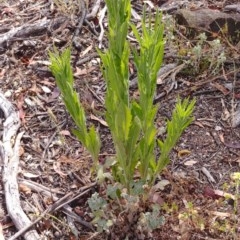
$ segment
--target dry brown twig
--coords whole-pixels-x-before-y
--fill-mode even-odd
[[[62,212],[66,214],[68,216],[73,220],[78,222],[88,228],[92,230],[93,230],[93,226],[90,223],[86,222],[80,218],[77,214],[73,212],[71,207],[68,204],[78,198],[88,193],[91,189],[93,187],[97,184],[93,183],[87,186],[85,186],[79,189],[79,191],[75,194],[71,192],[65,195],[61,198],[60,199],[53,195],[53,191],[50,189],[37,183],[33,182],[29,180],[21,179],[19,179],[21,183],[25,185],[31,189],[31,190],[44,194],[44,195],[52,198],[55,202],[50,206],[35,220],[30,224],[26,226],[11,237],[9,240],[15,240],[30,228],[36,224],[40,221],[47,215],[62,208]]]
[[[21,207],[20,201],[20,197],[17,179],[18,171],[19,159],[19,155],[20,142],[23,132],[19,133],[16,138],[17,132],[20,126],[20,121],[18,113],[15,110],[12,104],[6,99],[4,95],[0,91],[0,107],[4,113],[5,117],[4,127],[3,132],[2,142],[0,142],[0,156],[2,161],[3,167],[3,178],[4,192],[6,201],[6,205],[8,213],[12,220],[16,228],[19,230],[32,223]],[[31,240],[40,239],[40,237],[36,230],[33,229],[24,233],[24,239]]]

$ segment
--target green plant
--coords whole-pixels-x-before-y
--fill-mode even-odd
[[[88,204],[91,210],[92,214],[94,218],[92,222],[94,224],[96,223],[98,232],[108,231],[111,226],[113,225],[113,221],[111,219],[112,212],[108,210],[108,204],[106,200],[104,198],[100,197],[98,193],[94,193],[88,200]],[[110,214],[110,215],[108,214],[109,212]]]
[[[57,51],[49,53],[51,63],[50,68],[56,80],[57,85],[61,92],[63,101],[67,109],[74,121],[78,129],[74,129],[73,132],[79,140],[90,153],[94,162],[95,168],[98,161],[98,157],[100,150],[100,140],[98,134],[92,125],[88,130],[86,123],[86,119],[84,109],[79,100],[78,93],[74,90],[73,83],[73,73],[71,68],[70,59],[71,54],[70,49],[66,49],[60,56]]]
[[[193,47],[190,43],[185,47],[181,48],[179,51],[180,53],[183,52],[191,58],[183,61],[189,66],[195,68],[195,73],[203,72],[204,71],[208,71],[215,75],[217,74],[226,60],[226,55],[225,50],[223,45],[219,39],[211,40],[213,41],[208,41],[205,33],[202,33],[197,36],[197,40],[194,46]]]
[[[160,206],[152,204],[148,209],[148,211],[145,210],[140,197],[127,194],[123,191],[119,193],[119,188],[118,184],[114,185],[109,184],[107,187],[107,193],[108,201],[107,201],[97,193],[94,193],[88,200],[88,204],[92,212],[91,216],[93,217],[92,223],[96,224],[98,232],[105,232],[110,234],[114,225],[117,225],[117,230],[121,236],[117,236],[121,239],[128,239],[125,237],[133,237],[144,236],[146,237],[137,239],[144,239],[151,236],[153,230],[158,228],[163,225],[165,221],[164,217],[160,213]],[[131,226],[131,228],[126,228],[126,226]]]
[[[163,31],[163,25],[161,21],[161,15],[158,11],[154,18],[144,11],[141,30],[140,31],[130,22],[131,8],[130,0],[106,0],[108,12],[108,49],[104,52],[98,51],[102,61],[102,71],[107,87],[105,100],[106,118],[112,137],[116,153],[114,158],[106,160],[104,165],[97,166],[100,147],[99,137],[93,126],[88,129],[85,118],[85,113],[73,85],[73,75],[70,63],[70,49],[66,49],[60,56],[57,52],[50,53],[51,69],[61,93],[65,105],[77,127],[73,132],[91,154],[98,172],[97,176],[101,183],[106,179],[110,180],[114,186],[108,185],[106,193],[102,198],[97,194],[92,195],[88,202],[94,217],[94,222],[98,225],[98,230],[108,232],[108,229],[116,224],[126,224],[120,220],[124,219],[131,224],[133,218],[135,223],[145,232],[147,228],[150,232],[165,220],[159,216],[159,210],[152,205],[152,211],[146,212],[146,193],[153,185],[158,175],[169,163],[169,154],[186,128],[193,120],[192,116],[195,100],[186,99],[182,101],[178,98],[172,117],[167,123],[167,132],[165,140],[157,140],[157,131],[154,123],[158,107],[153,102],[156,89],[157,74],[162,63],[164,46]],[[137,72],[139,96],[137,100],[131,99],[129,88],[129,72],[128,68],[130,52],[132,53]],[[127,37],[130,27],[138,43],[137,47],[130,46]],[[111,174],[106,172],[107,168],[111,170]],[[155,155],[160,149],[160,156]]]
[[[160,206],[156,204],[154,205],[152,205],[152,211],[143,213],[140,214],[140,218],[139,223],[144,230],[145,227],[146,231],[152,230],[151,231],[156,229],[160,226],[164,224],[165,220],[166,219],[162,216],[160,216]]]
[[[131,192],[134,180],[134,174],[137,168],[140,174],[140,178],[143,184],[148,183],[152,184],[160,172],[169,162],[168,155],[170,151],[175,145],[180,136],[185,129],[191,122],[194,119],[191,117],[195,101],[184,100],[182,103],[179,99],[176,108],[174,112],[172,120],[168,122],[168,133],[165,141],[158,141],[161,152],[161,156],[157,161],[155,156],[156,134],[156,129],[154,123],[158,107],[153,105],[153,100],[156,88],[157,73],[161,65],[162,61],[164,45],[163,34],[163,26],[161,22],[161,14],[157,13],[153,22],[151,14],[147,19],[145,10],[143,16],[141,34],[133,24],[130,24],[130,1],[126,0],[116,1],[106,0],[108,11],[108,26],[109,30],[108,34],[109,44],[108,49],[105,53],[99,52],[103,65],[102,70],[107,87],[106,100],[106,117],[113,139],[116,152],[116,161],[112,168],[116,180],[119,181]],[[132,50],[137,71],[138,81],[139,97],[138,101],[131,101],[129,91],[129,79],[128,66],[130,50],[129,44],[127,40],[126,41],[129,24],[139,44],[140,49],[131,48]]]
[[[239,207],[238,209],[239,203],[239,194],[240,178],[240,172],[236,172],[231,175],[231,179],[234,181],[235,191],[234,209],[234,222],[233,235],[233,239],[237,239],[238,237],[238,229],[237,231],[239,224],[239,220],[238,215],[239,209],[238,211]]]
[[[227,45],[231,45],[231,41],[230,37],[223,33],[223,37],[216,35],[214,40],[209,40],[205,32],[201,32],[198,36],[196,30],[190,29],[187,27],[179,26],[175,21],[174,17],[166,14],[163,19],[163,22],[166,27],[165,36],[166,45],[171,49],[171,54],[174,55],[174,54],[178,55],[181,61],[185,63],[185,70],[182,72],[185,72],[196,75],[200,73],[207,72],[208,76],[210,74],[217,75],[226,61],[229,54],[229,52],[225,50],[227,49]]]
[[[178,216],[180,224],[182,225],[183,224],[187,226],[188,224],[189,228],[189,230],[193,226],[198,229],[202,231],[205,229],[205,224],[204,219],[199,212],[199,209],[195,207],[193,203],[192,202],[188,202],[184,204],[186,207],[184,212],[179,214]]]
[[[106,0],[108,11],[108,34],[109,44],[108,49],[104,52],[98,51],[102,61],[102,71],[107,87],[105,103],[106,107],[106,120],[111,132],[116,152],[116,156],[111,167],[115,181],[119,181],[131,193],[137,181],[133,179],[137,170],[140,174],[140,183],[152,185],[158,175],[169,162],[168,156],[171,150],[175,145],[183,132],[193,119],[192,114],[195,102],[187,100],[182,101],[178,99],[176,107],[173,113],[172,120],[167,122],[167,138],[163,141],[157,140],[161,153],[158,160],[155,155],[156,145],[156,128],[154,124],[158,107],[153,104],[156,87],[157,73],[161,65],[162,61],[164,45],[163,34],[163,26],[161,22],[161,14],[157,12],[153,20],[151,14],[148,19],[144,10],[141,32],[132,24],[130,24],[131,8],[130,0],[120,0],[118,1]],[[76,124],[77,129],[73,131],[77,137],[90,152],[96,166],[97,161],[100,148],[100,143],[98,135],[93,126],[88,130],[86,123],[84,110],[80,102],[77,94],[73,87],[73,75],[70,63],[70,50],[66,49],[60,56],[55,50],[55,53],[50,53],[51,64],[50,68],[55,78],[62,95],[65,105]],[[128,67],[130,51],[130,45],[127,39],[128,29],[130,25],[135,37],[139,44],[140,49],[131,48],[134,58],[134,62],[136,66],[138,78],[139,100],[131,100],[129,90],[129,72]]]
[[[152,24],[151,14],[148,20],[148,27],[146,21],[146,15],[144,11],[142,23],[142,37],[139,33],[134,25],[131,26],[135,36],[140,46],[139,54],[136,49],[133,50],[134,58],[134,62],[136,66],[138,79],[139,99],[139,103],[133,102],[134,115],[137,116],[141,124],[140,140],[137,147],[139,151],[139,157],[140,161],[139,170],[141,177],[144,181],[153,180],[148,177],[152,177],[156,168],[156,160],[154,151],[156,139],[156,128],[154,124],[158,108],[153,103],[156,90],[156,86],[157,74],[162,63],[164,45],[163,40],[163,26],[161,22],[161,15],[157,12],[154,22],[154,26],[150,25]]]
[[[108,37],[109,41],[109,49],[104,53],[99,52],[103,65],[102,69],[105,81],[106,81],[107,89],[105,101],[106,109],[106,119],[110,129],[115,147],[116,151],[116,157],[117,165],[113,168],[115,172],[115,177],[129,189],[129,185],[133,177],[136,165],[138,161],[138,153],[136,147],[140,131],[140,122],[137,117],[133,118],[132,108],[129,97],[129,78],[128,65],[130,49],[129,48],[129,44],[126,40],[131,12],[130,1],[113,1],[107,0],[109,31]]]

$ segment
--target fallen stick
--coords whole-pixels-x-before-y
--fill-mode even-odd
[[[7,42],[12,41],[16,38],[28,38],[31,36],[38,36],[43,34],[48,31],[53,31],[59,28],[61,24],[62,24],[68,19],[64,17],[60,17],[60,18],[50,20],[48,19],[44,19],[35,23],[31,24],[25,24],[19,27],[12,28],[12,29],[5,33],[1,34],[0,35],[0,48],[4,48]]]
[[[20,201],[20,197],[17,179],[18,172],[19,158],[19,154],[20,142],[23,132],[22,132],[17,135],[17,132],[20,126],[20,121],[18,113],[15,110],[13,106],[4,96],[0,91],[0,107],[4,114],[6,120],[3,124],[3,132],[2,141],[0,141],[0,157],[2,162],[3,168],[3,172],[2,177],[4,188],[4,193],[6,201],[6,205],[8,213],[14,224],[17,229],[19,230],[32,223],[21,207]],[[24,240],[39,240],[40,237],[36,230],[32,229],[24,233]]]

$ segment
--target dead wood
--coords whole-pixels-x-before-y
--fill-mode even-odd
[[[53,213],[51,212],[56,211],[62,208],[62,212],[66,214],[69,218],[79,223],[93,231],[94,229],[91,223],[89,223],[85,221],[79,216],[75,213],[68,203],[69,203],[82,196],[90,191],[92,187],[96,185],[96,182],[84,187],[80,189],[79,188],[79,193],[74,196],[75,195],[71,192],[65,195],[61,198],[60,199],[54,195],[53,194],[53,189],[49,189],[46,187],[35,182],[33,182],[29,180],[19,179],[20,183],[22,183],[27,186],[32,190],[40,193],[46,196],[51,197],[55,201],[53,205],[51,205],[35,220],[30,224],[25,226],[25,227],[20,230],[9,239],[10,240],[14,240],[25,233],[26,231],[37,223],[44,218],[46,214]]]
[[[61,208],[62,208],[62,212],[69,216],[70,216],[75,219],[74,220],[78,222],[82,225],[92,230],[93,230],[93,227],[91,223],[85,221],[79,216],[75,214],[73,210],[70,206],[69,203],[73,201],[78,198],[79,198],[79,195],[84,195],[86,190],[87,191],[89,190],[96,185],[96,182],[94,182],[86,186],[85,186],[79,189],[79,191],[68,201],[64,202],[64,204],[60,207],[58,204],[57,208],[51,208],[51,211],[60,209]],[[56,202],[60,201],[58,200],[60,199],[53,194],[53,189],[49,189],[35,182],[29,181],[31,180],[19,179],[19,181],[28,187],[32,190],[36,192],[40,193],[46,196],[50,197]]]
[[[235,12],[240,13],[240,4],[230,4],[232,5],[228,5],[224,7],[224,11],[227,12]]]
[[[0,107],[4,113],[5,119],[6,119],[3,125],[3,132],[2,143],[0,140],[0,155],[3,166],[3,172],[2,177],[6,202],[7,211],[13,222],[16,228],[19,230],[32,223],[24,212],[21,207],[20,200],[19,191],[17,179],[19,159],[18,155],[20,146],[20,140],[24,132],[18,134],[17,138],[16,136],[17,132],[20,126],[20,122],[18,114],[15,110],[13,106],[4,96],[0,91]],[[40,237],[36,230],[30,230],[23,235],[26,240],[31,240],[40,239]]]
[[[0,35],[0,48],[4,49],[6,45],[6,43],[12,41],[17,38],[23,38],[23,39],[35,36],[38,36],[43,34],[47,32],[51,32],[59,28],[63,23],[67,21],[67,17],[61,17],[53,20],[45,19],[32,24],[25,24],[19,27],[17,27],[13,28],[7,32]]]

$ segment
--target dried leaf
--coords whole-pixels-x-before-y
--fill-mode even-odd
[[[178,157],[181,158],[185,156],[190,154],[192,152],[186,149],[181,149],[183,150],[178,151]]]
[[[72,164],[76,162],[75,160],[64,155],[63,155],[57,160],[61,163],[68,163]]]
[[[183,164],[186,166],[192,166],[198,162],[199,161],[192,160],[188,160],[190,161],[187,161]]]
[[[12,90],[7,90],[4,94],[4,95],[6,98],[10,98],[12,95]]]
[[[81,57],[85,56],[88,52],[92,50],[93,46],[94,45],[92,45],[88,46],[81,54]]]
[[[81,69],[77,67],[76,66],[76,70],[74,74],[75,77],[85,75],[88,73],[86,68],[82,69]]]
[[[225,96],[229,94],[231,92],[229,90],[222,85],[216,82],[212,83],[209,84],[214,87],[225,95]]]
[[[57,99],[60,95],[60,90],[56,87],[55,86],[54,90],[53,90],[51,95],[49,99]]]
[[[197,121],[195,121],[194,124],[202,128],[204,128],[204,126],[201,122]]]
[[[27,186],[21,183],[19,185],[19,190],[24,193],[27,194],[31,194],[31,189]]]
[[[1,69],[0,72],[0,78],[1,80],[4,75],[5,75],[6,69]]]
[[[36,105],[35,102],[34,102],[29,98],[25,98],[24,101],[27,105],[31,107]]]
[[[223,111],[221,115],[221,119],[224,121],[226,121],[230,118],[231,114],[230,113],[226,107],[223,99],[221,99],[221,100]]]
[[[31,179],[32,178],[37,178],[40,176],[38,174],[34,174],[29,172],[26,172],[22,171],[23,176],[24,176]]]
[[[214,193],[219,196],[222,197],[226,197],[224,198],[235,200],[235,196],[229,193],[225,192],[221,190],[214,190]]]
[[[165,187],[166,186],[170,184],[171,183],[167,180],[163,179],[164,180],[160,180],[157,184],[153,186],[154,191],[158,191],[159,190],[163,191]]]
[[[210,182],[215,183],[217,182],[215,180],[209,171],[204,167],[202,167],[201,170],[206,177],[207,177]]]
[[[220,190],[215,190],[208,186],[206,187],[205,188],[203,192],[203,195],[206,197],[211,198],[215,200],[220,198],[222,197],[226,198],[226,196],[230,196],[231,199],[233,197],[234,200],[234,196],[230,194],[228,194]]]
[[[155,204],[157,204],[161,206],[164,204],[164,199],[160,196],[159,192],[154,192],[156,193],[150,194],[149,201]]]
[[[19,152],[19,156],[22,156],[25,152],[24,148],[21,146],[20,145]]]
[[[60,130],[60,134],[64,136],[71,136],[71,133],[67,130],[62,130],[61,132]]]
[[[42,91],[37,87],[36,83],[33,83],[32,87],[30,88],[29,89],[30,92],[36,93],[40,93]]]
[[[97,121],[101,124],[106,127],[108,127],[108,126],[107,122],[97,117],[92,114],[90,116],[91,119]]]
[[[218,217],[223,218],[223,219],[231,216],[231,214],[229,213],[223,212],[213,211],[209,211],[210,215],[214,215]]]
[[[17,107],[19,111],[19,117],[24,125],[25,125],[25,115],[26,115],[24,110],[23,109],[24,99],[23,94],[20,94],[17,100]]]
[[[61,164],[58,162],[54,162],[53,164],[53,168],[56,173],[57,173],[62,177],[66,177],[68,174],[62,172],[60,168]]]
[[[53,86],[54,88],[55,84],[54,82],[51,82],[47,79],[45,79],[41,81],[41,84],[48,86]]]
[[[77,67],[76,68],[76,72],[74,74],[75,77],[89,74],[90,73],[95,69],[94,65],[93,67],[81,69]]]
[[[51,90],[46,86],[41,86],[42,90],[46,93],[51,93]]]
[[[220,132],[219,137],[221,142],[224,143],[226,141],[224,139],[224,135],[221,133]]]
[[[52,221],[49,219],[43,219],[41,227],[42,225],[43,229],[43,230],[50,229],[52,226]]]

